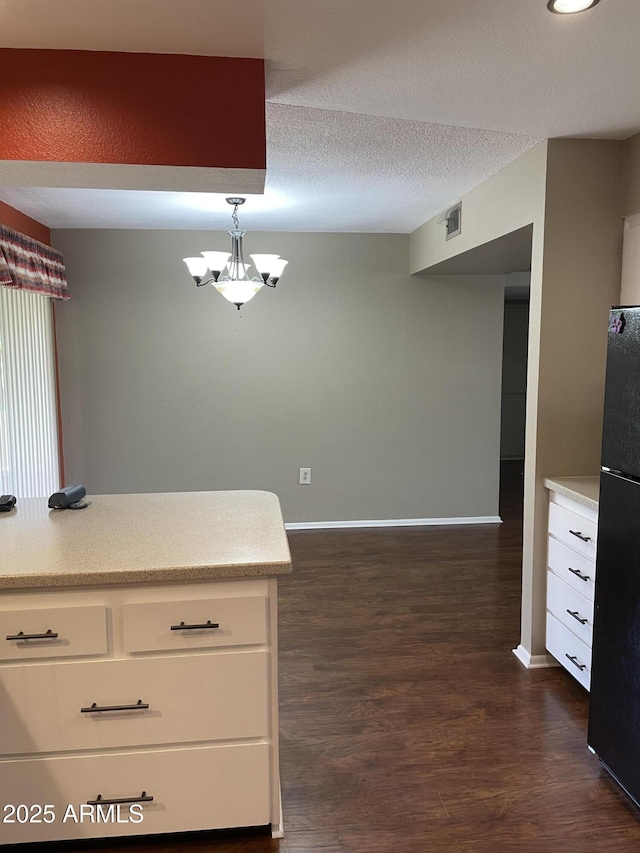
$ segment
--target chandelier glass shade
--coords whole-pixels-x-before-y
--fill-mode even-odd
[[[236,305],[238,309],[256,295],[263,286],[275,287],[288,261],[275,254],[258,254],[250,255],[258,275],[250,276],[249,271],[252,265],[244,262],[243,249],[243,239],[247,232],[240,229],[237,213],[237,207],[245,202],[244,198],[232,197],[226,201],[235,207],[232,216],[234,227],[226,233],[231,237],[231,252],[213,251],[202,251],[200,257],[189,257],[183,259],[198,287],[211,284],[229,301]]]

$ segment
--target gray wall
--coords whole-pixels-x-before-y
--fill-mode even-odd
[[[66,481],[84,483],[90,493],[263,488],[279,494],[287,521],[489,516],[497,514],[503,289],[502,276],[425,278],[408,276],[409,236],[252,232],[246,239],[248,251],[277,252],[291,261],[276,290],[263,289],[240,313],[210,287],[196,289],[180,259],[206,248],[227,248],[226,233],[192,232],[64,230],[53,233],[53,244],[65,253],[72,301],[57,308]],[[312,486],[298,486],[298,468],[312,467]]]
[[[599,472],[609,307],[620,299],[622,232],[620,217],[620,182],[623,143],[615,140],[549,139],[545,198],[543,275],[541,281],[532,273],[530,302],[526,447],[523,536],[522,648],[534,656],[545,655],[546,586],[548,531],[548,493],[544,486],[544,477],[595,475]],[[536,236],[534,231],[534,266]]]
[[[640,213],[640,133],[628,138],[623,144],[623,157],[621,187],[621,216],[626,217]]]

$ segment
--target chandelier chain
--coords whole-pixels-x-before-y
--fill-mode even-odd
[[[234,207],[232,215],[232,219],[236,230],[239,230],[239,220],[237,215],[238,205],[239,204],[235,204]]]

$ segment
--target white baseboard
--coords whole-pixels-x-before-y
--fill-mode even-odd
[[[477,517],[435,518],[393,519],[363,520],[339,521],[307,522],[286,523],[284,527],[288,530],[309,530],[316,529],[394,527],[425,526],[461,525],[478,524],[500,524],[503,520],[498,516],[481,516]]]
[[[547,668],[561,666],[550,654],[536,655],[532,655],[520,644],[517,648],[512,650],[514,654],[518,659],[526,668],[530,669]]]

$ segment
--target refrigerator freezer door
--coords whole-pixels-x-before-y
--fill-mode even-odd
[[[588,742],[601,760],[636,802],[640,802],[640,484],[604,472],[601,478],[591,685]]]
[[[610,320],[607,359],[602,452],[602,466],[640,480],[640,307],[612,309]],[[624,319],[621,325],[619,321],[622,315]]]

